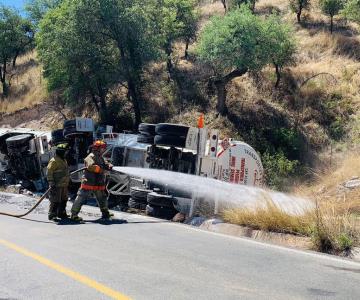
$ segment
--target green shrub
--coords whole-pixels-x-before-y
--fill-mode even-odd
[[[286,157],[282,151],[280,151],[274,154],[270,154],[269,152],[265,152],[262,156],[262,161],[265,171],[265,179],[268,186],[272,188],[280,190],[284,189],[284,184],[287,179],[291,176],[295,175],[298,171],[299,161],[297,160],[290,160]]]

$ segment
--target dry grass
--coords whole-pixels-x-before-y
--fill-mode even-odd
[[[317,199],[320,208],[328,214],[336,215],[345,214],[354,214],[360,216],[360,188],[349,189],[344,186],[345,183],[353,178],[360,178],[360,154],[353,154],[322,174],[316,174],[319,179],[313,185],[307,186],[301,186],[294,189],[295,193],[301,196],[309,197],[313,199]]]
[[[344,186],[345,183],[353,178],[360,178],[360,155],[354,154],[323,174],[318,174],[319,180],[311,185],[303,186],[299,186],[293,191],[296,195],[315,200],[316,205],[316,209],[301,216],[296,216],[287,214],[277,207],[275,204],[268,200],[265,206],[260,205],[253,209],[229,209],[222,212],[224,220],[231,223],[267,231],[298,234],[312,237],[314,249],[324,252],[346,255],[350,253],[351,248],[355,246],[360,246],[360,188],[349,189]]]
[[[259,206],[254,209],[230,209],[223,211],[222,216],[225,221],[230,223],[270,232],[287,233],[298,235],[311,237],[313,242],[313,249],[322,252],[345,255],[349,255],[353,246],[359,245],[360,238],[359,217],[346,211],[342,213],[338,213],[339,207],[330,202],[321,202],[314,211],[310,211],[302,215],[291,215],[286,213],[280,209],[273,203],[268,201],[265,206]]]
[[[10,74],[14,75],[11,81],[10,94],[5,100],[0,99],[0,112],[11,113],[24,108],[28,108],[40,103],[43,102],[47,95],[45,85],[42,76],[42,69],[37,60],[35,52],[31,52],[18,58],[16,69],[10,69]]]
[[[266,231],[297,234],[304,235],[309,235],[311,232],[311,226],[313,218],[313,214],[309,213],[302,216],[290,215],[280,209],[272,202],[268,200],[265,206],[261,205],[257,206],[255,209],[245,208],[240,209],[240,208],[225,210],[223,213],[224,220],[231,223],[244,226],[248,226],[252,228]]]

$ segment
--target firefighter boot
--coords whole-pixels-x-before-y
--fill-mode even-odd
[[[57,214],[58,218],[63,219],[68,219],[69,217],[69,216],[66,212],[66,202],[62,202],[64,203],[60,203],[58,207]]]
[[[109,219],[114,216],[114,214],[109,212],[109,210],[107,209],[103,209],[102,211],[101,209],[102,215],[102,219]]]
[[[59,204],[54,202],[50,202],[48,215],[48,219],[52,221],[59,221],[59,219],[57,217],[57,212]]]
[[[77,222],[81,222],[84,220],[76,214],[72,214],[71,216],[71,220]]]

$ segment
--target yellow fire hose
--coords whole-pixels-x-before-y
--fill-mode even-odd
[[[3,215],[12,217],[21,218],[31,213],[45,198],[49,193],[51,189],[50,187],[41,197],[36,203],[30,210],[23,214],[13,214],[2,212],[0,212],[0,215]],[[85,170],[87,168],[82,168],[70,173],[70,176]]]

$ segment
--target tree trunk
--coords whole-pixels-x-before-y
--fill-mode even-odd
[[[131,78],[127,80],[128,84],[128,95],[129,95],[131,99],[130,99],[133,105],[134,112],[135,116],[135,125],[136,127],[142,122],[141,117],[141,113],[139,96],[133,79]]]
[[[244,69],[236,69],[223,77],[219,79],[214,81],[214,84],[216,88],[217,94],[217,111],[222,115],[226,115],[228,111],[226,104],[226,97],[227,95],[226,86],[228,82],[237,77],[239,77],[245,74],[248,70],[247,68],[242,68]]]
[[[106,121],[107,122],[111,121],[109,117],[107,105],[106,100],[107,91],[102,87],[102,84],[100,80],[97,80],[97,84],[96,82],[99,98],[100,102],[100,106],[102,115]]]
[[[97,101],[95,94],[94,95],[93,91],[91,91],[91,98],[95,107],[97,112],[100,113],[100,108]]]
[[[3,92],[3,97],[6,98],[9,94],[9,88],[7,83],[6,82],[6,81],[1,80],[2,84]]]
[[[226,88],[226,84],[224,80],[222,79],[217,81],[216,80],[215,84],[217,95],[217,110],[222,116],[226,115],[228,111],[227,109],[226,102],[226,94],[227,96]]]
[[[125,71],[126,80],[128,85],[128,100],[133,104],[133,108],[135,117],[135,126],[137,127],[141,122],[141,108],[140,104],[141,100],[140,92],[138,91],[137,84],[140,81],[139,76],[140,75],[134,74],[138,72],[137,71],[133,72],[131,72],[129,66],[124,50],[121,46],[121,42],[118,43],[118,49],[119,47],[121,57],[122,65]],[[134,67],[135,69],[139,66],[135,65]],[[134,60],[133,56],[130,60]],[[133,64],[135,63],[134,61]]]
[[[332,35],[333,32],[333,16],[330,16],[331,20],[330,25],[330,31]]]
[[[301,21],[302,7],[300,7],[298,12],[297,13],[297,21],[300,25]]]
[[[190,41],[187,39],[185,43],[185,53],[184,57],[187,61],[189,57],[189,55],[188,50]]]
[[[255,8],[256,0],[252,0],[251,6],[251,10],[254,14],[255,11]]]
[[[0,66],[0,80],[2,84],[3,90],[3,97],[5,98],[7,97],[9,93],[9,89],[8,85],[6,81],[7,63],[7,61],[5,60],[3,61],[3,65],[2,69]]]
[[[227,10],[226,0],[221,0],[222,3],[226,14]]]
[[[172,52],[172,48],[170,43],[168,43],[165,48],[165,51],[167,55],[167,63],[166,61],[168,74],[169,76],[168,81],[170,81],[173,77],[174,69],[171,57]]]
[[[274,63],[275,69],[276,74],[277,78],[275,85],[275,88],[278,88],[281,78],[281,74],[280,69],[278,65]]]
[[[19,55],[20,54],[20,50],[17,50],[12,62],[12,67],[15,68],[16,68],[16,62]]]

